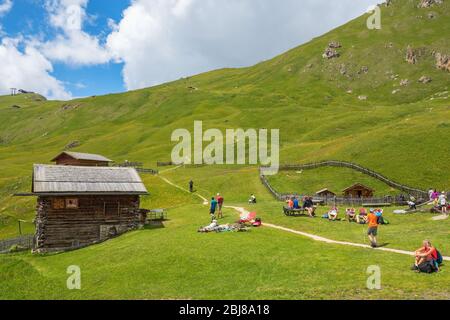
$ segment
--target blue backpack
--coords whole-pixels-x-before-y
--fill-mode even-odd
[[[443,257],[439,251],[437,250],[436,249],[437,255],[437,259],[434,261],[438,264],[436,265],[442,265],[443,261]]]

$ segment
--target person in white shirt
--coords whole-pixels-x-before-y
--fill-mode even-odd
[[[447,214],[447,197],[445,191],[443,191],[439,197],[439,204],[441,207],[442,212],[443,214]]]

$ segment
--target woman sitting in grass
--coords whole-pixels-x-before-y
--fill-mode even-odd
[[[349,222],[356,221],[356,212],[355,208],[347,208],[346,211],[346,215]]]
[[[328,213],[328,217],[329,221],[336,221],[338,217],[338,209],[337,207],[333,207]]]
[[[438,259],[438,253],[436,249],[437,248],[434,248],[429,240],[425,240],[424,242],[423,240],[423,246],[419,249],[415,251],[415,264],[412,269],[416,271],[420,272],[421,268],[421,266],[425,263],[429,263],[434,266],[434,261]],[[438,267],[437,270],[435,271],[438,271]]]
[[[368,221],[367,216],[368,216],[367,211],[365,208],[361,208],[359,211],[359,213],[356,217],[356,222],[359,224],[367,224]]]

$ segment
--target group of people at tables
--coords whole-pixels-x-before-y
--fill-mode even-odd
[[[368,224],[368,217],[369,213],[375,214],[378,218],[382,218],[383,213],[383,209],[370,209],[369,211],[365,208],[360,208],[358,211],[354,208],[347,208],[345,211],[345,218],[350,222],[355,222],[359,224]],[[298,197],[292,197],[286,201],[288,209],[295,210],[299,210],[303,209],[311,217],[315,217],[316,206],[314,205],[313,198],[306,195],[303,199],[303,204],[300,204],[300,201]],[[339,218],[339,210],[337,207],[333,207],[322,217],[333,221],[344,220]]]
[[[303,199],[303,203],[304,204],[300,205],[300,201],[298,197],[293,197],[289,199],[286,201],[287,205],[287,209],[288,208],[292,210],[298,210],[302,209],[306,212],[307,212],[310,217],[315,217],[315,212],[316,208],[314,205],[313,198],[306,195]]]

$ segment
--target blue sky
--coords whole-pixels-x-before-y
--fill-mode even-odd
[[[80,67],[58,62],[53,64],[54,70],[52,73],[53,76],[64,83],[65,88],[71,92],[74,97],[96,95],[125,91],[126,89],[122,80],[121,71],[122,73],[123,63],[115,63],[111,62],[100,65]],[[21,35],[34,35],[38,34],[49,40],[58,33],[46,23],[48,15],[44,7],[45,2],[38,0],[20,0],[14,2],[11,11],[1,19],[2,30],[9,36],[15,37]],[[120,20],[123,10],[129,6],[131,1],[126,1],[92,0],[88,2],[87,11],[93,14],[95,20],[86,24],[84,29],[87,33],[100,36],[104,42],[104,38],[110,31],[108,24],[108,19]]]
[[[10,86],[39,92],[53,99],[65,99],[133,90],[154,85],[217,68],[248,66],[272,57],[307,41],[364,13],[369,5],[376,4],[373,0],[188,0],[0,0],[0,63],[4,65],[0,70],[0,94],[8,93]]]

